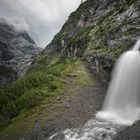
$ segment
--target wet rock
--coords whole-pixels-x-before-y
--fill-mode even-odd
[[[61,100],[61,99],[58,95],[57,100]]]
[[[105,133],[103,133],[102,136],[103,139],[107,137],[107,134]]]

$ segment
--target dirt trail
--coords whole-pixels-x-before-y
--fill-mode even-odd
[[[27,116],[22,115],[17,118],[3,133],[3,140],[43,140],[55,133],[63,130],[67,128],[75,128],[85,125],[83,124],[92,118],[94,118],[95,113],[101,109],[104,98],[106,92],[106,88],[104,88],[98,83],[96,79],[89,71],[83,63],[75,67],[69,75],[60,77],[60,78],[65,84],[65,86],[63,90],[56,97],[56,95],[45,100],[39,105],[33,109],[32,110]]]
[[[24,140],[42,140],[55,133],[63,130],[67,128],[73,128],[83,126],[85,122],[94,117],[95,113],[99,110],[100,110],[103,102],[106,89],[99,86],[100,85],[95,84],[95,80],[90,73],[85,67],[84,65],[80,65],[74,69],[71,75],[63,78],[63,82],[67,83],[67,87],[65,91],[58,96],[57,95],[56,99],[52,105],[48,107],[43,109],[38,115],[35,125],[29,134],[27,134],[24,138]],[[86,74],[89,76],[84,79],[77,80],[77,76],[83,76],[83,78]],[[47,117],[45,119],[45,117],[47,113]],[[86,81],[87,79],[88,77],[88,81]]]
[[[71,96],[68,96],[68,93],[65,93],[59,97],[60,99],[54,105],[47,109],[40,112],[38,119],[34,128],[33,128],[31,133],[24,138],[27,140],[40,140],[53,134],[59,131],[63,130],[67,128],[72,128],[82,126],[85,122],[94,117],[95,112],[101,108],[101,106],[104,96],[105,90],[101,88],[85,87],[87,86],[84,87],[73,87],[75,88],[69,90]],[[44,113],[45,115],[47,110],[49,117],[47,115],[47,118],[49,118],[45,123],[43,129],[40,125],[40,120],[44,118]]]

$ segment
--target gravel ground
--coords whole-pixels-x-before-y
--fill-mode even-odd
[[[38,119],[36,122],[36,124],[30,133],[23,138],[26,140],[41,140],[45,139],[55,133],[63,130],[67,128],[73,128],[83,126],[85,122],[94,117],[94,116],[98,109],[99,110],[100,110],[102,105],[106,89],[99,87],[78,86],[73,86],[65,93],[64,93],[58,97],[57,96],[57,101],[51,106],[50,107],[43,110],[39,114]],[[41,122],[39,121],[43,120],[46,113],[46,111],[48,115],[47,118],[44,122],[44,126],[42,128],[41,126]]]

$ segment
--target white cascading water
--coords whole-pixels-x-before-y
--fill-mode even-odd
[[[128,51],[121,55],[117,62],[113,73],[112,78],[107,94],[103,108],[103,111],[97,113],[97,118],[101,118],[106,119],[110,121],[114,121],[114,122],[126,125],[130,125],[134,123],[138,118],[139,120],[140,108],[140,53],[139,49],[140,45],[140,41],[139,39],[134,47],[134,48],[129,51]]]
[[[115,66],[111,82],[109,86],[107,94],[103,108],[104,109],[96,114],[96,118],[94,118],[88,121],[84,126],[79,128],[67,129],[61,132],[59,132],[53,135],[48,139],[51,140],[112,140],[117,133],[125,127],[129,125],[132,125],[136,120],[140,119],[139,115],[140,113],[140,53],[139,49],[140,45],[140,40],[139,40],[134,47],[134,48],[129,51],[125,52],[118,60]]]

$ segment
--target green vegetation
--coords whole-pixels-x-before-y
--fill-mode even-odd
[[[57,96],[59,95],[60,97],[60,94],[57,94],[59,92],[55,93],[52,94],[58,95],[56,96],[43,97],[45,98],[38,104],[34,107],[29,109],[23,109],[21,110],[19,115],[18,115],[12,119],[11,120],[10,124],[0,132],[0,139],[7,140],[14,140],[18,139],[28,133],[29,133],[30,130],[35,126],[36,122],[36,121],[38,118],[39,113],[45,108],[46,109],[48,109],[53,104],[57,102]],[[48,120],[48,115],[49,115],[48,111],[44,110],[46,111],[44,111],[45,115],[42,121],[46,120],[47,118]]]
[[[96,26],[92,28],[92,30],[90,32],[90,39],[91,37],[89,44],[88,49],[87,47],[87,52],[93,51],[98,53],[100,52],[102,53],[104,49],[104,52],[108,52],[108,48],[106,40],[111,36],[114,37],[115,35],[116,30],[117,30],[119,25],[118,25],[114,16],[110,15],[110,14],[114,13],[112,11],[108,13],[107,16],[106,16],[99,21],[98,21]]]
[[[49,65],[40,63],[29,70],[26,75],[19,79],[14,81],[8,85],[0,89],[0,128],[4,127],[5,126],[10,123],[11,120],[16,116],[23,110],[32,108],[45,98],[56,95],[55,93],[63,88],[63,81],[59,80],[62,75],[66,75],[72,68],[72,67],[78,63],[78,61],[73,59],[67,59],[63,57],[60,58],[56,58],[49,63]],[[43,58],[42,61],[44,62]]]
[[[60,76],[54,76],[55,81],[54,82],[57,86],[58,88],[52,92],[53,91],[49,91],[49,95],[42,96],[44,97],[44,98],[40,100],[38,104],[37,104],[38,100],[36,103],[37,105],[33,107],[31,108],[27,108],[27,107],[21,110],[19,115],[18,115],[12,119],[11,118],[11,123],[5,129],[0,132],[0,138],[6,140],[11,140],[20,139],[18,138],[24,136],[27,134],[34,128],[37,121],[38,119],[41,128],[44,128],[47,122],[52,121],[54,118],[53,114],[50,113],[50,109],[55,112],[60,112],[58,113],[62,114],[69,109],[65,106],[64,102],[68,100],[76,94],[77,94],[77,90],[74,90],[74,87],[93,86],[99,85],[98,84],[95,78],[89,71],[83,62],[79,60],[61,58],[61,61],[59,58],[55,57],[50,63],[49,65],[46,65],[46,69],[51,66],[51,70],[56,64],[57,63],[62,62],[60,63],[64,65],[68,68],[63,69],[59,75]],[[45,71],[45,65],[41,69],[41,62],[39,65],[30,69],[28,73],[33,73],[39,71],[39,67],[41,71]],[[45,86],[41,86],[40,89],[44,87]],[[59,96],[60,100],[57,100]]]
[[[84,63],[81,63],[81,64],[75,67],[72,73],[68,74],[69,77],[73,77],[73,84],[75,85],[79,85],[79,86],[83,85],[88,86],[94,86],[98,84],[96,80],[95,78],[94,80],[94,77],[85,66]]]
[[[68,50],[69,50],[70,53],[72,53],[74,57],[82,57],[82,55],[83,55],[85,51],[88,46],[88,44],[90,40],[89,34],[91,29],[92,29],[92,26],[88,27],[85,27],[80,29],[73,37],[69,38],[66,48]]]
[[[105,56],[103,55],[111,56],[113,60],[117,59],[124,51],[128,50],[131,46],[132,45],[130,39],[131,41],[132,36],[134,36],[134,34],[138,34],[139,30],[138,29],[134,27],[129,28],[126,26],[130,24],[134,24],[133,21],[134,20],[123,20],[119,22],[116,16],[121,13],[127,9],[127,7],[133,3],[133,0],[129,0],[131,1],[125,1],[123,5],[119,3],[116,4],[115,8],[110,11],[104,15],[101,19],[97,21],[96,26],[93,26],[90,31],[89,41],[88,46],[85,52],[85,54],[92,54],[92,53],[96,54],[100,56]],[[125,47],[122,42],[120,45],[119,40],[122,36],[123,39],[124,35],[128,43]],[[122,30],[125,29],[127,30]],[[129,5],[127,5],[128,3]],[[137,24],[136,22],[135,24]],[[118,42],[117,40],[118,38]]]
[[[74,37],[73,35],[73,37],[69,39],[68,46],[73,45],[77,42],[78,42],[79,39],[80,41],[84,39],[87,40],[88,40],[88,38],[90,31],[92,28],[93,27],[84,27],[86,28],[81,28],[75,35]]]

